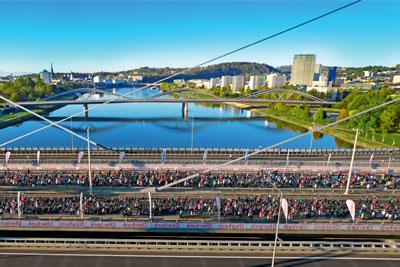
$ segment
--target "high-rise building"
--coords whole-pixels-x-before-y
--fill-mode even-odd
[[[252,90],[258,89],[259,88],[263,86],[264,86],[265,82],[265,76],[259,75],[253,75],[255,76],[250,76],[249,84],[249,88]]]
[[[322,69],[322,64],[315,64],[315,68],[314,73],[320,74]]]
[[[292,69],[291,78],[290,84],[295,85],[303,85],[312,86],[316,65],[315,63],[316,61],[316,56],[312,54],[300,54],[294,56],[293,61]]]
[[[219,78],[211,78],[209,84],[208,89],[211,89],[216,87],[220,85],[221,81],[221,79]]]
[[[272,88],[281,86],[285,85],[285,81],[286,81],[285,77],[277,74],[278,73],[275,73],[267,75],[268,88]]]
[[[330,82],[334,83],[336,79],[337,71],[337,67],[327,67],[327,76],[328,82]]]
[[[236,91],[243,90],[244,88],[244,76],[236,75],[238,76],[233,76],[232,79],[232,88],[231,88],[233,92],[238,92]]]
[[[51,84],[52,82],[52,76],[51,72],[46,71],[48,70],[43,70],[43,71],[39,73],[40,78],[43,82],[47,84]]]
[[[223,88],[231,85],[232,81],[232,76],[222,76],[221,79],[221,88]]]

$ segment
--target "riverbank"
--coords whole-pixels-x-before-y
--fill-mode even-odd
[[[313,126],[313,122],[304,120],[299,120],[298,118],[294,118],[283,113],[279,113],[276,111],[271,111],[266,109],[264,110],[258,110],[260,109],[254,110],[250,109],[250,111],[278,120],[304,128],[306,130],[310,130]],[[350,129],[338,126],[333,128],[327,129],[322,130],[322,133],[328,134],[344,142],[350,144],[354,144],[355,132]],[[374,141],[364,136],[359,136],[357,143],[358,147],[367,148],[380,148],[384,147],[387,148],[392,147],[392,145],[378,141]],[[320,127],[320,124],[315,124],[315,127]]]
[[[20,112],[13,113],[5,115],[1,117],[0,118],[0,129],[1,129],[21,123],[28,121],[35,117],[35,116],[28,112],[24,111],[20,111]],[[60,106],[54,107],[55,106],[51,106],[47,107],[44,107],[46,108],[31,110],[34,112],[41,115],[46,115],[55,110],[60,108]]]

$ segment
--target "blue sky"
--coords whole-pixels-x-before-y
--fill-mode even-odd
[[[188,67],[250,42],[264,37],[349,2],[340,0],[288,1],[165,1],[33,1],[0,1],[0,71],[15,72],[37,72],[48,67],[52,61],[56,71],[109,71],[124,70],[142,66],[174,66]],[[327,65],[351,66],[376,65],[394,65],[400,63],[400,0],[365,0],[358,4],[324,19],[219,61],[244,61],[261,62],[277,66],[291,63],[293,55],[297,53],[316,53],[318,62]]]

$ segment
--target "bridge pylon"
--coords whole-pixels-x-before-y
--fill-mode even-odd
[[[88,114],[89,116],[88,111],[88,104],[83,104],[83,112],[85,120],[86,121],[88,121]]]
[[[189,104],[185,102],[183,102],[182,105],[182,118],[186,120],[188,118],[189,108]]]

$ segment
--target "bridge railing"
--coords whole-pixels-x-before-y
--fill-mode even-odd
[[[126,160],[122,161],[92,158],[91,163],[95,169],[97,165],[100,165],[114,167],[129,165],[133,168],[141,168],[152,165],[156,165],[156,167],[162,167],[166,168],[171,167],[188,167],[201,166],[201,168],[205,168],[208,166],[224,164],[228,160],[207,160],[205,164],[201,159],[196,160],[192,159],[167,159],[161,164],[160,159]],[[250,160],[246,161],[242,160],[231,164],[231,167],[247,167],[245,166],[253,167],[275,169],[288,168],[297,169],[304,168],[327,169],[344,169],[350,166],[350,160],[336,161],[330,161],[329,164],[325,161],[316,161],[280,160]],[[35,159],[10,159],[6,165],[5,159],[1,161],[4,168],[21,165],[36,167],[47,165],[54,165],[62,170],[62,166],[69,165],[82,168],[87,168],[88,163],[86,159],[82,159],[78,165],[77,160],[55,159],[41,159],[39,165]],[[365,171],[368,169],[372,171],[382,168],[384,169],[388,167],[392,169],[400,167],[400,161],[394,160],[389,163],[380,161],[373,161],[371,165],[368,161],[354,161],[354,169],[361,168]]]
[[[264,250],[272,250],[274,247],[274,241],[225,240],[203,240],[163,239],[109,239],[57,238],[2,238],[0,241],[0,247],[5,248],[13,248],[18,247],[25,248],[49,248],[53,249],[56,247],[66,249],[86,249],[90,248],[117,249],[168,249],[192,249],[196,251],[209,250],[215,251],[224,250],[247,251],[245,252]],[[379,253],[392,252],[400,252],[400,243],[392,242],[332,241],[280,241],[276,244],[278,249],[286,251],[306,250],[311,251],[350,251],[381,252]]]

